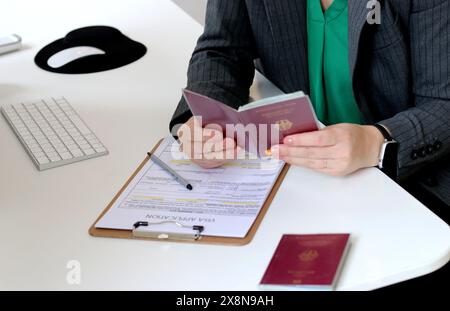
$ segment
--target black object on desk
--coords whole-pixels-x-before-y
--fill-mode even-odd
[[[147,49],[143,44],[133,40],[121,33],[118,29],[107,26],[91,26],[74,30],[70,32],[63,38],[57,40],[49,44],[39,51],[35,58],[35,63],[41,68],[47,71],[58,73],[71,74],[78,74],[99,72],[118,68],[129,64],[141,58],[146,54]],[[73,55],[69,55],[67,62],[61,60],[59,65],[51,65],[49,61],[55,55],[63,53],[69,49]],[[92,54],[94,53],[86,54],[80,53],[82,48],[102,51],[102,53]],[[81,48],[78,52],[76,48]]]

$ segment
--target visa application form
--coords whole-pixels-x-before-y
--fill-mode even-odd
[[[192,192],[175,181],[174,177],[157,165],[152,160],[148,160],[104,216],[96,223],[95,227],[100,228],[132,230],[134,222],[141,221],[146,221],[150,223],[173,222],[191,226],[196,225],[205,226],[202,235],[228,237],[245,237],[259,213],[284,166],[284,162],[273,159],[253,159],[235,160],[227,163],[221,167],[213,169],[204,169],[193,163],[180,151],[178,142],[171,135],[163,140],[155,152],[157,156],[191,183],[193,187]],[[177,232],[177,225],[172,232]],[[150,225],[148,230],[152,230]]]

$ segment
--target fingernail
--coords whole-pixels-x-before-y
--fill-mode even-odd
[[[276,145],[271,147],[270,152],[272,157],[278,158],[280,153],[280,146],[278,145]]]
[[[289,137],[288,137],[284,139],[284,142],[287,144],[293,144],[293,139]]]

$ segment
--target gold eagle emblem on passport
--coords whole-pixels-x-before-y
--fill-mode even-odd
[[[284,120],[279,120],[275,122],[279,127],[280,130],[285,131],[290,129],[291,127],[292,129],[293,124],[292,122],[286,119],[282,119]]]
[[[315,260],[319,255],[317,251],[309,249],[310,250],[306,250],[299,254],[298,256],[301,261],[308,262]]]

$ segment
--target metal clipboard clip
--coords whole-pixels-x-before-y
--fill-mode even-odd
[[[149,238],[164,240],[187,240],[196,241],[201,239],[204,226],[195,225],[193,226],[187,225],[174,221],[151,222],[141,221],[137,221],[133,226],[132,234],[136,237]]]

